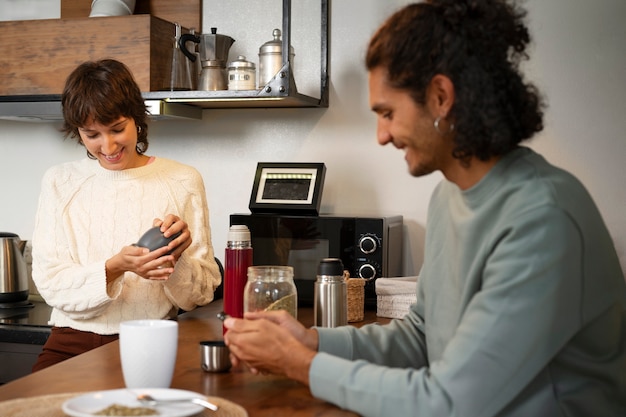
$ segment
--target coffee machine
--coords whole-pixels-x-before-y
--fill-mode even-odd
[[[180,37],[179,46],[182,52],[194,63],[196,59],[196,55],[188,50],[185,42],[190,41],[198,45],[198,50],[202,68],[200,74],[198,82],[198,90],[212,91],[219,90],[227,90],[228,88],[226,65],[230,48],[235,41],[234,39],[226,35],[217,34],[217,28],[211,28],[211,34],[202,34],[198,36],[191,34],[184,34]]]

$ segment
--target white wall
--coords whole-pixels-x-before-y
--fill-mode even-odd
[[[376,143],[374,118],[367,106],[367,77],[362,64],[366,44],[373,31],[391,11],[409,2],[400,0],[334,0],[332,4],[331,33],[331,93],[329,109],[293,109],[205,110],[202,121],[178,122],[154,122],[150,128],[150,154],[176,159],[196,167],[205,179],[210,208],[213,243],[219,257],[224,251],[229,213],[248,212],[248,204],[256,163],[262,161],[322,161],[328,166],[322,205],[325,212],[361,214],[403,214],[405,219],[405,275],[416,275],[422,260],[423,237],[428,198],[440,175],[435,174],[425,178],[413,178],[408,175],[402,153],[390,147],[381,148]],[[536,43],[528,70],[529,77],[542,88],[549,102],[545,130],[531,145],[556,164],[574,172],[589,189],[596,201],[613,235],[624,267],[626,263],[626,170],[623,159],[626,155],[626,142],[623,137],[626,127],[626,81],[625,25],[626,3],[622,0],[563,0],[557,1],[529,0],[530,24]],[[31,238],[41,175],[49,166],[84,156],[84,150],[69,140],[63,141],[54,124],[38,124],[0,120],[0,189],[3,195],[0,213],[0,230],[18,233],[23,238]],[[231,34],[237,27],[209,21],[214,10],[205,5],[205,25],[222,27],[221,33]],[[264,29],[255,39],[254,49],[271,38],[271,30]],[[279,10],[260,11],[259,20],[275,19]],[[296,45],[296,68],[306,46]],[[259,51],[248,48],[249,60]]]
[[[19,20],[47,19],[60,18],[60,0],[0,0],[0,21]]]

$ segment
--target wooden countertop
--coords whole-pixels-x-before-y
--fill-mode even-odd
[[[176,366],[171,388],[189,390],[211,396],[221,397],[243,406],[251,417],[262,416],[356,416],[354,414],[312,397],[308,387],[284,377],[254,375],[243,367],[233,368],[227,373],[206,373],[200,367],[199,341],[223,339],[221,322],[214,317],[223,308],[220,300],[179,316],[179,341]],[[38,372],[13,381],[0,387],[0,401],[51,394],[97,391],[124,388],[119,353],[119,342],[114,342]],[[365,310],[365,321],[351,324],[358,326],[373,322],[388,323],[389,319],[377,317],[374,311]],[[299,321],[309,326],[313,323],[313,308],[299,308]]]

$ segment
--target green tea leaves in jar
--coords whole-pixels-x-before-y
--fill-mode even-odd
[[[256,311],[286,310],[295,318],[297,318],[297,291],[293,279],[293,268],[289,266],[252,266],[248,268],[248,280],[244,292],[244,312]]]

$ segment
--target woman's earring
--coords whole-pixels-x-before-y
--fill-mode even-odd
[[[137,133],[140,134],[142,130],[141,126],[138,126],[137,129]]]

